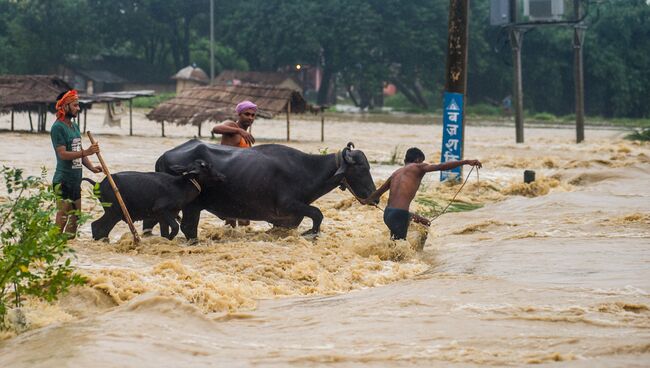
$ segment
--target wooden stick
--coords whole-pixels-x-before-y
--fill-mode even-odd
[[[290,140],[290,125],[291,105],[291,100],[290,98],[287,104],[286,115],[286,141],[289,142]]]
[[[124,216],[129,226],[130,231],[132,232],[135,244],[139,243],[140,240],[129,213],[124,203],[120,193],[113,179],[110,174],[108,167],[105,163],[102,156],[100,152],[98,152],[97,155],[101,165],[105,173],[114,192],[117,200],[120,206]],[[88,131],[87,134],[92,144],[96,142],[90,131]]]

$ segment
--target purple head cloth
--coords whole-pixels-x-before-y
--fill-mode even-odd
[[[236,113],[239,114],[246,110],[250,109],[254,109],[252,110],[257,111],[257,105],[250,101],[246,100],[241,102],[236,106]]]

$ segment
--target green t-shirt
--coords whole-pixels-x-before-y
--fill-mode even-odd
[[[70,160],[62,160],[56,153],[56,147],[63,145],[66,147],[66,151],[81,151],[81,135],[78,127],[74,122],[70,127],[58,119],[53,125],[51,129],[51,138],[57,161],[56,169],[52,183],[59,183],[64,182],[71,185],[77,185],[81,182],[82,174],[82,158]]]

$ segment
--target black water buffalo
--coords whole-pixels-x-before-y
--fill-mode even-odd
[[[275,226],[293,228],[297,227],[305,217],[312,218],[313,227],[302,235],[318,235],[323,216],[320,210],[310,204],[336,187],[349,188],[360,198],[366,198],[376,189],[369,170],[369,164],[363,152],[355,149],[352,143],[335,154],[308,154],[286,146],[274,144],[262,145],[247,149],[221,145],[209,144],[193,139],[166,152],[156,161],[156,171],[173,173],[172,165],[183,165],[197,159],[202,159],[211,164],[228,178],[226,182],[213,189],[203,191],[198,198],[183,208],[181,229],[189,240],[195,240],[201,210],[206,210],[222,218],[238,218],[270,222]],[[152,221],[145,221],[143,227],[146,233],[156,224]]]
[[[111,175],[119,191],[133,221],[154,218],[161,223],[161,235],[171,240],[178,234],[179,227],[175,217],[183,207],[197,198],[202,191],[224,181],[225,177],[203,160],[198,159],[189,161],[187,165],[172,165],[169,170],[175,174],[158,172],[140,172],[126,171]],[[91,224],[93,239],[98,240],[107,237],[115,225],[121,220],[126,221],[108,180],[106,177],[98,186],[98,197],[104,205],[105,214]],[[92,184],[96,184],[92,179],[82,178]],[[167,231],[171,226],[171,234]]]

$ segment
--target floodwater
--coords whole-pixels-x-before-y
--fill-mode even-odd
[[[321,236],[313,242],[298,235],[312,225],[306,219],[298,230],[279,231],[260,221],[247,228],[227,229],[222,221],[206,213],[201,218],[198,246],[187,246],[182,235],[172,241],[153,236],[134,246],[124,223],[113,229],[110,243],[91,241],[89,223],[74,242],[77,268],[90,280],[87,286],[76,288],[53,305],[26,299],[21,324],[14,312],[9,319],[17,331],[4,333],[0,346],[0,367],[40,367],[311,366],[518,366],[531,364],[579,367],[610,366],[641,367],[650,365],[650,144],[622,140],[623,130],[587,129],[587,141],[577,146],[573,129],[526,128],[526,144],[514,144],[514,128],[487,126],[470,121],[466,134],[466,157],[480,159],[484,165],[478,179],[474,172],[456,199],[467,205],[484,205],[477,210],[443,214],[428,230],[412,224],[408,241],[390,242],[379,209],[358,205],[347,192],[336,190],[315,202],[325,215]],[[290,145],[307,152],[335,152],[351,140],[368,155],[376,182],[387,179],[408,147],[420,146],[431,161],[438,161],[441,126],[341,121],[325,122],[325,142],[320,141],[320,123],[315,120],[292,121]],[[89,127],[95,133],[110,170],[152,170],[157,156],[197,133],[194,128],[166,126],[167,139],[160,137],[160,126],[145,120],[138,110],[134,115],[134,137],[128,137],[128,119],[122,128],[101,126],[102,109],[89,113]],[[39,174],[41,165],[52,171],[55,163],[48,135],[1,132],[0,164],[25,168],[29,174]],[[429,174],[412,209],[426,214],[430,202],[445,206],[460,187],[438,184],[437,175]],[[284,142],[286,122],[279,120],[259,120],[252,131],[259,143]],[[97,218],[102,208],[92,200],[90,187],[84,184],[83,207]],[[524,169],[536,170],[538,180],[530,185],[521,184]],[[29,127],[25,117],[18,116],[17,128]],[[8,128],[8,116],[1,116],[0,128]],[[85,171],[85,175],[97,179],[102,177]]]

